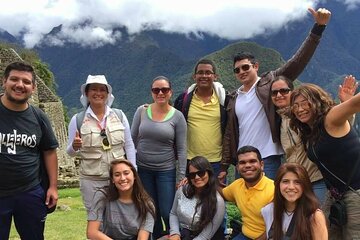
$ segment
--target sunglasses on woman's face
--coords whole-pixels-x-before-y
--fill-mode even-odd
[[[168,87],[164,87],[162,88],[153,88],[151,89],[152,93],[157,94],[161,93],[160,92],[160,91],[164,94],[166,94],[172,89]]]
[[[233,69],[234,73],[238,74],[239,72],[240,74],[240,69],[245,72],[249,70],[252,65],[253,67],[253,64],[244,64],[239,67],[237,67]]]
[[[276,97],[278,94],[279,93],[283,96],[289,93],[291,90],[290,88],[280,88],[282,89],[272,90],[271,93],[272,97]]]
[[[188,173],[187,176],[187,178],[191,179],[195,179],[196,175],[200,177],[201,178],[205,176],[206,172],[206,170],[200,170],[200,171]]]

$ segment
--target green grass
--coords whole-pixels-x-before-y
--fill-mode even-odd
[[[58,207],[65,205],[70,207],[70,211],[65,211],[58,209],[53,213],[48,215],[45,226],[45,240],[61,240],[65,239],[78,240],[82,240],[86,239],[86,226],[87,222],[86,211],[83,205],[79,189],[75,188],[70,189],[60,189],[59,194]],[[9,239],[14,240],[20,239],[18,235],[14,226],[12,227]]]
[[[45,240],[82,240],[86,239],[86,228],[87,222],[86,211],[83,205],[79,188],[71,188],[69,189],[60,189],[59,194],[58,207],[67,205],[66,206],[70,207],[70,211],[66,211],[58,209],[53,213],[48,215],[45,226]],[[227,203],[227,212],[229,220],[234,218],[238,220],[240,219],[240,215],[236,205],[231,203]],[[11,229],[10,236],[9,240],[20,240],[19,236],[16,231],[14,224]],[[233,176],[234,169],[229,169],[229,176]],[[234,179],[230,179],[231,182]]]

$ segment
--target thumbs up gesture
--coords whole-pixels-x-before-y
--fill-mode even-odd
[[[82,146],[82,141],[79,131],[76,131],[76,134],[72,144],[73,149],[76,151],[78,151]]]
[[[308,10],[313,16],[315,21],[318,25],[326,25],[329,21],[331,16],[331,12],[328,10],[324,8],[319,8],[316,12],[313,8],[309,7]]]

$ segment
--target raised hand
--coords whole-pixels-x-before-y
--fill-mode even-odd
[[[344,102],[348,100],[352,97],[353,97],[359,85],[354,76],[350,75],[344,77],[343,84],[339,86],[338,92],[338,96],[341,102]]]
[[[316,12],[313,8],[309,7],[308,10],[313,16],[315,21],[318,25],[326,25],[329,21],[331,16],[331,12],[325,8],[319,8]]]
[[[73,149],[76,151],[78,151],[82,146],[82,140],[79,132],[77,131],[76,130],[76,134],[72,144]]]

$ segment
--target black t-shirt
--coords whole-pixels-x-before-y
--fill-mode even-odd
[[[58,143],[54,134],[50,123],[47,117],[42,111],[38,111],[39,121],[30,107],[20,112],[10,110],[4,107],[0,100],[0,187],[0,197],[9,196],[21,192],[26,191],[39,184],[39,177],[40,155],[44,150],[54,149],[58,147]],[[44,124],[43,129],[47,129],[43,133],[39,120]]]

